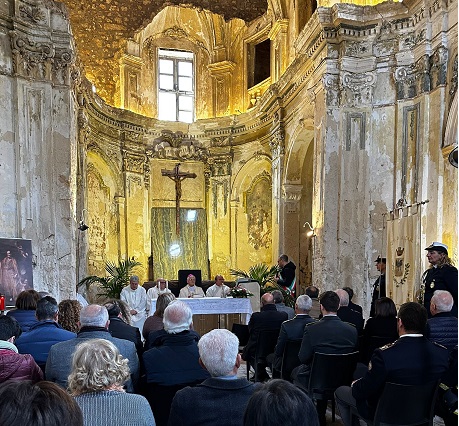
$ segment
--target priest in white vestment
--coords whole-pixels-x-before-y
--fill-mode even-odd
[[[181,289],[179,294],[179,298],[205,297],[203,289],[200,287],[195,285],[196,281],[196,277],[194,275],[190,274],[187,277],[187,285]]]
[[[130,310],[131,318],[132,325],[138,328],[141,332],[146,318],[147,299],[146,290],[141,286],[139,286],[139,277],[135,275],[130,277],[130,281],[129,285],[123,288],[120,295],[120,299],[128,305]]]
[[[224,284],[224,277],[221,275],[217,275],[215,278],[215,284],[208,288],[206,292],[206,297],[225,297],[229,294],[230,290],[230,288]]]
[[[163,278],[159,278],[157,281],[157,285],[151,288],[147,291],[147,305],[149,313],[149,316],[153,314],[151,307],[152,301],[157,299],[159,295],[164,294],[171,293],[171,291],[168,287],[168,281]]]

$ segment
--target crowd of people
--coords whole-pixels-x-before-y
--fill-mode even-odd
[[[276,290],[262,294],[260,312],[253,313],[248,324],[249,340],[241,352],[238,337],[227,329],[215,329],[201,336],[193,329],[192,312],[188,304],[172,295],[167,280],[161,278],[147,292],[139,283],[139,278],[133,275],[118,299],[107,300],[104,305],[82,304],[76,300],[64,300],[59,303],[51,296],[27,289],[18,295],[15,308],[0,316],[0,424],[55,425],[217,425],[326,425],[327,400],[315,399],[308,388],[316,354],[342,355],[358,353],[359,357],[351,371],[354,381],[336,389],[335,399],[344,426],[359,425],[359,418],[372,419],[386,382],[415,385],[436,381],[443,383],[443,390],[457,387],[457,351],[458,325],[455,308],[457,300],[457,269],[455,287],[451,289],[452,270],[440,273],[443,264],[455,269],[447,259],[447,247],[435,242],[426,249],[435,273],[427,272],[424,280],[429,309],[416,302],[406,302],[399,307],[385,294],[384,258],[378,257],[376,263],[380,276],[373,287],[372,314],[365,322],[362,307],[352,301],[355,292],[348,287],[323,292],[312,286],[296,298],[294,308],[285,305],[282,291]],[[230,290],[221,275],[215,276],[215,283],[206,292],[196,284],[196,277],[189,275],[180,297],[226,297]],[[279,266],[287,271],[275,281],[283,282],[282,289],[294,295],[294,269],[284,254],[279,260]],[[297,364],[286,378],[281,372],[288,342],[298,342]],[[457,415],[440,397],[435,408],[447,426],[457,423]],[[273,332],[276,338],[270,354],[259,358],[261,337],[265,331]],[[238,372],[243,361],[255,368],[253,378],[243,377]]]

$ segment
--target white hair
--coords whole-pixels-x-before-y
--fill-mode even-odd
[[[445,290],[436,290],[433,295],[431,301],[435,304],[437,312],[450,312],[452,309],[454,302],[453,298],[450,292],[449,292]]]
[[[345,290],[341,289],[336,289],[335,292],[339,297],[340,301],[340,306],[348,306],[349,304],[349,295]]]
[[[81,309],[80,316],[80,323],[81,327],[88,326],[105,327],[109,318],[108,312],[106,307],[95,304],[91,304]]]
[[[301,295],[297,298],[296,303],[296,305],[298,309],[305,312],[309,312],[311,310],[312,306],[312,299],[307,295]]]
[[[229,375],[232,371],[235,365],[238,352],[239,340],[233,333],[225,329],[215,329],[202,336],[198,343],[199,355],[202,362],[212,377],[220,377]]]
[[[192,323],[192,311],[186,303],[180,301],[174,300],[168,305],[164,311],[163,322],[165,331],[170,334],[176,334],[186,330],[189,330]]]

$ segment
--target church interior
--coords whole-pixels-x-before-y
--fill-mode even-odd
[[[7,0],[0,3],[0,105],[0,237],[32,240],[33,285],[62,299],[74,296],[76,284],[87,275],[103,275],[106,260],[133,259],[142,263],[141,282],[159,278],[177,279],[178,269],[198,269],[207,280],[220,273],[231,281],[230,269],[246,269],[258,263],[274,265],[283,252],[296,264],[298,294],[312,283],[324,291],[346,286],[354,288],[355,300],[369,310],[372,283],[378,275],[373,260],[387,254],[387,216],[397,208],[419,206],[419,230],[416,243],[419,268],[413,271],[415,282],[427,266],[424,249],[434,240],[448,245],[451,257],[457,266],[458,247],[457,112],[458,53],[457,0],[410,0],[381,2],[377,0],[236,0],[226,1],[190,0],[185,3],[175,0]]]

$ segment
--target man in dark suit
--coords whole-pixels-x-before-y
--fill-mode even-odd
[[[345,426],[358,425],[358,419],[351,419],[351,407],[357,408],[360,416],[369,419],[373,418],[377,403],[386,382],[408,385],[419,385],[438,380],[448,368],[448,350],[442,346],[431,342],[422,335],[427,321],[427,312],[423,306],[414,302],[407,302],[400,307],[398,315],[398,328],[400,338],[395,342],[377,349],[373,353],[369,367],[364,377],[354,382],[351,387],[343,386],[337,389],[335,395],[341,416]]]
[[[380,274],[376,280],[373,285],[371,306],[370,313],[370,317],[375,317],[375,301],[380,298],[386,296],[386,285],[385,281],[386,263],[386,258],[382,258],[379,255],[375,261],[376,267]]]
[[[347,292],[343,289],[339,289],[335,291],[340,299],[340,306],[337,312],[338,317],[343,321],[354,325],[357,329],[358,335],[363,335],[364,320],[362,315],[356,311],[352,310],[349,306],[349,296]]]
[[[55,344],[51,347],[46,364],[45,373],[46,380],[54,382],[64,388],[67,388],[68,377],[71,371],[73,355],[78,344],[84,341],[91,339],[100,338],[108,340],[116,346],[123,357],[128,359],[128,363],[131,374],[131,380],[126,384],[128,392],[133,392],[139,376],[139,362],[137,353],[134,344],[127,340],[112,337],[108,329],[109,322],[107,309],[102,306],[93,304],[83,308],[80,313],[80,329],[76,338]]]
[[[237,378],[237,372],[242,359],[238,353],[239,342],[237,337],[229,331],[224,329],[215,329],[202,336],[198,344],[199,352],[199,363],[213,376],[194,387],[187,387],[177,392],[171,406],[169,424],[190,426],[209,425],[229,426],[243,423],[243,415],[249,399],[258,385],[250,382],[246,378]]]
[[[303,336],[305,326],[310,323],[317,321],[309,315],[312,305],[312,301],[310,297],[306,295],[300,295],[295,302],[295,317],[292,319],[282,323],[277,343],[274,354],[273,368],[279,371],[281,370],[282,359],[285,346],[288,340],[301,340]]]
[[[249,339],[247,344],[244,348],[242,355],[243,360],[253,363],[255,356],[257,339],[260,332],[263,331],[275,330],[279,331],[283,322],[288,319],[288,313],[277,311],[274,301],[273,295],[270,293],[265,293],[261,299],[261,311],[252,314],[248,325],[249,335]],[[256,379],[261,382],[267,378],[267,374],[264,368],[258,368],[260,376]]]
[[[304,329],[301,347],[298,355],[302,365],[293,369],[292,376],[295,385],[307,389],[309,381],[310,369],[314,354],[316,352],[332,354],[344,354],[354,352],[358,343],[358,335],[357,330],[354,326],[344,322],[337,316],[340,300],[337,294],[332,291],[325,291],[320,298],[320,304],[321,312],[323,316],[321,320],[308,324]],[[318,401],[317,408],[320,424],[325,424],[326,401]]]
[[[352,302],[353,296],[354,296],[354,292],[352,288],[348,287],[344,287],[343,290],[344,290],[348,293],[349,297],[349,305],[347,306],[353,310],[359,312],[363,317],[363,310],[362,306],[356,304]]]
[[[107,309],[109,316],[110,323],[109,324],[109,331],[113,337],[114,337],[131,341],[135,344],[136,348],[139,358],[141,357],[143,350],[143,346],[139,329],[130,325],[123,321],[121,314],[120,303],[125,303],[117,300],[112,300],[104,304]]]

